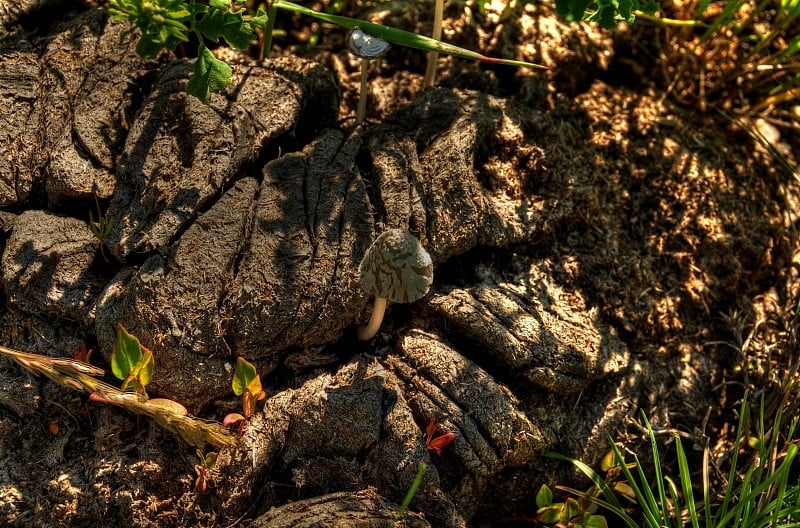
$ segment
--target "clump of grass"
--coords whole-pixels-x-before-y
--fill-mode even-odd
[[[670,4],[669,16],[694,23],[680,25],[664,24],[664,43],[661,48],[663,73],[668,82],[668,90],[676,99],[704,110],[711,108],[746,114],[772,114],[777,119],[798,120],[787,108],[780,108],[783,103],[799,101],[800,94],[800,2],[796,0],[735,0],[724,2],[705,0],[695,0]]]
[[[649,479],[638,457],[634,454],[632,464],[612,441],[612,449],[620,471],[630,489],[638,515],[621,503],[614,488],[590,467],[579,461],[554,453],[547,454],[552,458],[569,461],[592,480],[602,497],[563,487],[558,488],[597,504],[616,515],[629,528],[666,528],[687,526],[711,528],[740,527],[745,528],[800,527],[800,480],[794,467],[798,450],[797,441],[794,437],[799,418],[795,415],[786,424],[782,406],[777,409],[772,423],[768,425],[763,398],[755,422],[751,423],[750,406],[746,400],[742,403],[736,435],[730,455],[730,468],[718,493],[712,492],[710,454],[707,446],[704,451],[702,465],[699,471],[692,469],[680,438],[673,436],[678,469],[678,482],[663,472],[661,451],[650,423],[643,418],[651,448],[653,478]],[[750,459],[745,463],[741,454],[751,447]]]

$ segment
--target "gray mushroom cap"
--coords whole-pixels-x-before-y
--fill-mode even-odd
[[[416,237],[404,230],[392,228],[381,234],[368,249],[359,267],[361,286],[369,293],[377,297],[381,297],[397,303],[406,303],[413,302],[423,297],[428,291],[432,283],[433,275],[432,259]]]

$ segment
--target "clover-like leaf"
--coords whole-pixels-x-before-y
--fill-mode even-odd
[[[600,515],[591,515],[586,521],[584,525],[587,528],[608,528],[608,524],[604,516]]]
[[[263,10],[259,10],[255,17],[245,15],[243,10],[235,12],[230,11],[230,3],[225,0],[212,0],[209,4],[209,10],[196,25],[196,29],[202,33],[205,37],[216,42],[221,36],[231,46],[237,49],[245,49],[255,37],[255,32],[266,27],[267,17]]]
[[[206,46],[200,45],[198,52],[198,57],[195,62],[194,70],[187,84],[186,89],[187,93],[196,97],[204,102],[208,102],[212,92],[220,91],[230,84],[232,71],[230,67],[224,62],[214,57]]]

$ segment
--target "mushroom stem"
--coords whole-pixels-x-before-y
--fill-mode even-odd
[[[363,58],[361,60],[361,83],[359,99],[357,109],[356,125],[359,125],[364,122],[366,112],[367,90],[367,81],[369,61]]]
[[[386,307],[388,303],[387,299],[382,297],[376,297],[372,313],[369,321],[366,326],[362,326],[357,329],[357,336],[359,340],[366,341],[372,338],[376,334],[380,327],[384,316]]]

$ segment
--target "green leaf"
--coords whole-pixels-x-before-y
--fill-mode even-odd
[[[256,29],[262,29],[266,26],[267,20],[266,15],[263,11],[259,11],[259,15],[255,17],[244,17],[244,11],[231,12],[229,2],[222,0],[215,0],[210,3],[211,10],[196,24],[196,29],[206,37],[216,42],[220,37],[224,38],[229,45],[237,49],[246,49],[254,37]]]
[[[601,8],[596,17],[601,27],[605,29],[611,29],[615,28],[617,24],[616,17],[616,11],[614,7],[610,6],[605,7]]]
[[[134,377],[141,384],[142,390],[151,382],[154,369],[154,359],[152,351],[145,347],[140,345],[142,352],[141,358],[133,367],[129,375],[130,377]]]
[[[571,21],[578,21],[583,19],[587,8],[591,5],[592,1],[590,0],[572,0],[568,2],[569,6],[569,11],[567,15],[567,19]]]
[[[586,528],[608,528],[607,522],[604,516],[600,515],[591,515],[585,523]]]
[[[243,358],[238,356],[232,386],[235,395],[240,396],[246,391],[250,392],[251,385],[256,379],[258,382],[258,391],[260,392],[261,388],[260,379],[254,366]]]
[[[619,5],[618,9],[621,17],[628,22],[632,22],[633,18],[632,11],[638,7],[638,3],[633,0],[619,0]]]
[[[215,466],[218,458],[219,452],[211,452],[207,453],[203,459],[203,464],[208,470],[212,470]]]
[[[138,339],[134,336],[128,333],[121,323],[118,323],[116,340],[114,346],[111,357],[111,366],[113,374],[120,380],[124,380],[128,378],[134,368],[141,360],[143,353],[141,345]]]
[[[543,508],[551,505],[553,500],[553,493],[551,489],[546,485],[542,484],[536,496],[536,502],[537,508]]]
[[[549,506],[537,510],[537,519],[540,523],[549,524],[558,522],[561,517],[562,508],[565,506],[564,503],[554,503]]]
[[[231,68],[224,62],[215,58],[205,46],[201,45],[199,49],[199,54],[194,67],[194,71],[187,84],[186,89],[187,93],[196,97],[202,101],[207,103],[210,99],[211,93],[224,89],[231,81]]]

